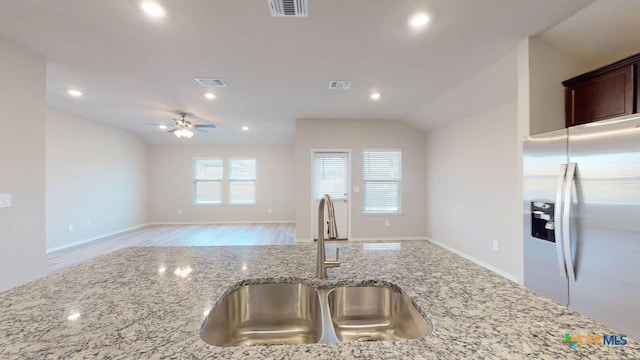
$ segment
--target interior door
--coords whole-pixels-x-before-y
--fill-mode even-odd
[[[348,201],[349,175],[348,152],[314,152],[313,161],[313,177],[312,228],[313,238],[317,240],[318,226],[318,211],[319,201],[324,194],[329,194],[333,200],[336,222],[338,233],[338,239],[347,239],[348,235]],[[324,234],[327,234],[326,213],[325,215]]]

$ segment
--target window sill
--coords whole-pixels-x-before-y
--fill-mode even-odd
[[[255,206],[258,204],[256,203],[193,203],[192,206],[197,207],[220,206]]]
[[[378,212],[372,213],[374,212],[362,212],[360,213],[364,216],[401,216],[405,214],[402,212],[392,212],[386,213]]]

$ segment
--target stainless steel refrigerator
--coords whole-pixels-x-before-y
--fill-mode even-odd
[[[524,285],[529,288],[635,339],[640,339],[640,116],[634,115],[582,125],[529,137],[524,141]]]

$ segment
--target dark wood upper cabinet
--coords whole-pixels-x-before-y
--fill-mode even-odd
[[[615,63],[578,76],[563,82],[566,95],[566,126],[568,127],[619,116],[632,114],[638,112],[638,104],[640,100],[640,92],[638,88],[638,67],[640,63],[640,53]]]

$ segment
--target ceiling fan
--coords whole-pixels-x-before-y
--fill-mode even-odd
[[[168,131],[168,133],[173,133],[176,137],[181,138],[183,137],[189,139],[194,136],[194,132],[204,133],[208,133],[204,128],[216,128],[215,124],[194,124],[190,121],[185,118],[190,117],[197,118],[194,114],[186,112],[180,111],[176,113],[182,118],[180,119],[173,119],[175,123],[174,128]],[[159,123],[161,124],[145,124],[147,125],[158,126],[162,129],[166,129],[168,125]]]

